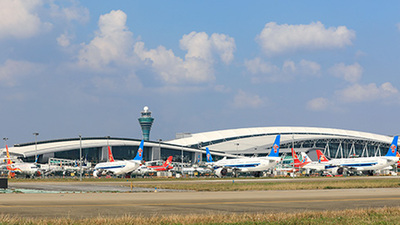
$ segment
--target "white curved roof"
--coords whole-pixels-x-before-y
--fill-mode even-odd
[[[393,138],[389,136],[357,131],[329,128],[305,127],[258,127],[254,128],[248,128],[234,129],[215,131],[192,134],[188,137],[186,137],[169,141],[166,143],[188,146],[200,145],[204,148],[206,145],[211,149],[233,154],[240,154],[246,152],[255,152],[260,153],[261,149],[272,145],[276,135],[281,134],[281,143],[282,143],[300,140],[307,140],[327,138],[336,138],[351,139],[366,140],[386,143],[390,144]]]
[[[250,128],[232,129],[192,134],[188,137],[161,142],[162,147],[172,149],[181,150],[184,145],[183,150],[190,151],[196,151],[196,149],[190,148],[200,144],[203,149],[208,145],[211,150],[223,152],[229,154],[256,153],[264,153],[265,149],[271,147],[277,134],[281,134],[281,144],[293,141],[305,140],[322,139],[326,138],[331,139],[335,138],[350,139],[366,140],[390,144],[392,140],[391,136],[370,133],[364,132],[329,128],[303,127],[260,127],[256,128]],[[65,151],[75,149],[79,149],[80,145],[79,139],[67,139],[65,140],[57,140],[42,142],[38,142],[37,151],[34,143],[19,146],[9,147],[10,153],[22,155],[25,157],[54,152]],[[82,141],[82,148],[86,148],[107,146],[107,141],[110,146],[137,146],[141,143],[139,139],[105,138],[84,138]],[[145,146],[153,147],[161,143],[156,142],[145,142]]]
[[[21,144],[21,146],[17,145],[13,147],[9,147],[9,151],[11,154],[20,155],[26,157],[33,156],[37,154],[43,154],[64,151],[72,150],[80,148],[80,139],[66,139],[64,140],[54,140],[50,141],[38,142],[36,146],[35,143]],[[142,140],[136,139],[128,139],[114,138],[110,137],[109,139],[105,138],[82,138],[82,148],[91,148],[108,146],[139,146],[141,141]],[[144,144],[145,147],[154,147],[159,145],[163,148],[175,149],[176,150],[196,151],[196,149],[183,148],[180,146],[175,146],[173,145],[155,142],[147,142],[147,140]]]

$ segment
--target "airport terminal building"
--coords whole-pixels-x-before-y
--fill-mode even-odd
[[[270,150],[277,134],[281,134],[281,154],[288,154],[292,146],[298,151],[306,151],[317,148],[322,150],[330,158],[346,158],[352,156],[378,156],[385,155],[394,137],[390,136],[349,130],[326,128],[308,127],[257,127],[214,131],[191,134],[187,133],[177,134],[177,139],[166,141],[144,141],[144,161],[163,160],[172,155],[174,162],[195,163],[205,160],[205,147],[210,149],[214,159],[218,159],[225,156],[230,157],[237,155],[252,156],[266,156]],[[10,153],[18,156],[25,161],[34,161],[36,155],[40,156],[38,162],[45,163],[51,158],[58,158],[80,160],[80,150],[82,150],[82,158],[93,163],[107,161],[107,145],[111,147],[115,159],[133,159],[138,149],[141,139],[134,139],[110,137],[83,137],[81,138],[61,139],[19,144],[9,148]]]

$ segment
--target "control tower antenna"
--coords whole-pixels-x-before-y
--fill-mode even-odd
[[[153,123],[154,119],[154,118],[151,117],[151,112],[147,106],[146,105],[143,109],[142,113],[141,111],[141,116],[142,117],[138,118],[140,125],[142,129],[142,134],[143,138],[145,141],[149,141],[151,127]]]

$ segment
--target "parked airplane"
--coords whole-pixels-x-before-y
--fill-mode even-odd
[[[8,147],[6,144],[7,163],[7,165],[6,167],[9,172],[10,176],[14,178],[15,174],[22,174],[26,176],[27,177],[31,177],[36,175],[40,175],[40,173],[36,164],[34,163],[27,163],[23,162],[13,163],[10,157]]]
[[[110,146],[108,146],[108,162],[114,162],[115,161],[113,156],[111,150]]]
[[[322,164],[325,166],[325,170],[335,175],[343,175],[344,171],[355,172],[366,172],[371,176],[375,170],[383,169],[395,164],[399,161],[399,157],[397,155],[398,136],[395,136],[390,146],[386,155],[379,157],[364,157],[356,158],[334,159],[328,160],[324,154],[321,151],[317,150],[317,156],[320,164]]]
[[[95,166],[93,174],[94,177],[98,177],[102,175],[110,174],[117,175],[121,175],[128,174],[140,167],[142,163],[143,157],[143,149],[144,141],[142,140],[138,149],[136,156],[133,160],[117,160],[115,161],[112,156],[112,160],[114,161],[99,163]]]
[[[225,176],[227,174],[228,170],[234,172],[235,176],[239,172],[253,172],[255,177],[259,177],[263,171],[271,168],[275,166],[281,159],[279,155],[280,135],[277,136],[269,154],[267,157],[243,157],[232,159],[228,159],[224,158],[216,162],[213,162],[212,157],[208,148],[206,148],[206,153],[207,163],[213,167],[215,174],[219,177]]]
[[[310,163],[311,163],[311,159],[306,155],[302,155],[302,161],[300,161],[296,153],[292,147],[291,149],[293,160],[293,164],[291,164],[295,167],[293,168],[298,168],[296,169],[302,168],[306,165]]]
[[[149,168],[154,171],[167,171],[173,169],[173,166],[171,164],[173,156],[169,156],[167,159],[162,165],[158,166],[146,166]]]

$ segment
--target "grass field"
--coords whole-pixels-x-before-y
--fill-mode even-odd
[[[130,186],[132,183],[134,187],[143,188],[172,189],[180,190],[203,191],[241,191],[264,190],[301,190],[324,189],[338,189],[361,188],[396,188],[400,187],[400,178],[382,177],[361,177],[347,178],[343,177],[333,178],[326,177],[319,179],[300,179],[294,178],[270,179],[246,179],[244,182],[243,179],[179,179],[169,178],[135,179],[124,179],[120,178],[102,179],[95,179],[91,178],[87,179],[83,179],[83,182],[92,182],[109,183],[116,182],[120,185]],[[9,183],[16,182],[79,182],[79,179],[11,179]],[[195,182],[185,182],[187,181],[197,181]],[[213,182],[206,182],[210,180]]]
[[[142,217],[136,217],[126,216],[118,218],[103,217],[84,219],[70,219],[66,218],[54,219],[49,219],[21,218],[4,215],[0,215],[0,224],[44,224],[53,224],[57,225],[72,224],[156,224],[242,224],[399,224],[400,218],[400,207],[394,207],[390,208],[370,209],[343,210],[339,211],[306,212],[289,214],[285,213],[276,213],[272,214],[268,213],[247,214],[221,214],[199,215],[178,215],[164,216]]]
[[[351,180],[347,179],[331,180],[328,178],[326,179],[314,181],[314,180],[303,181],[283,182],[242,182],[238,181],[229,183],[224,182],[218,183],[219,182],[211,183],[175,183],[167,182],[152,184],[134,184],[134,187],[165,189],[190,190],[197,191],[240,191],[263,190],[300,190],[323,189],[338,189],[361,188],[395,188],[400,187],[400,179],[396,178],[390,179],[359,179]]]

